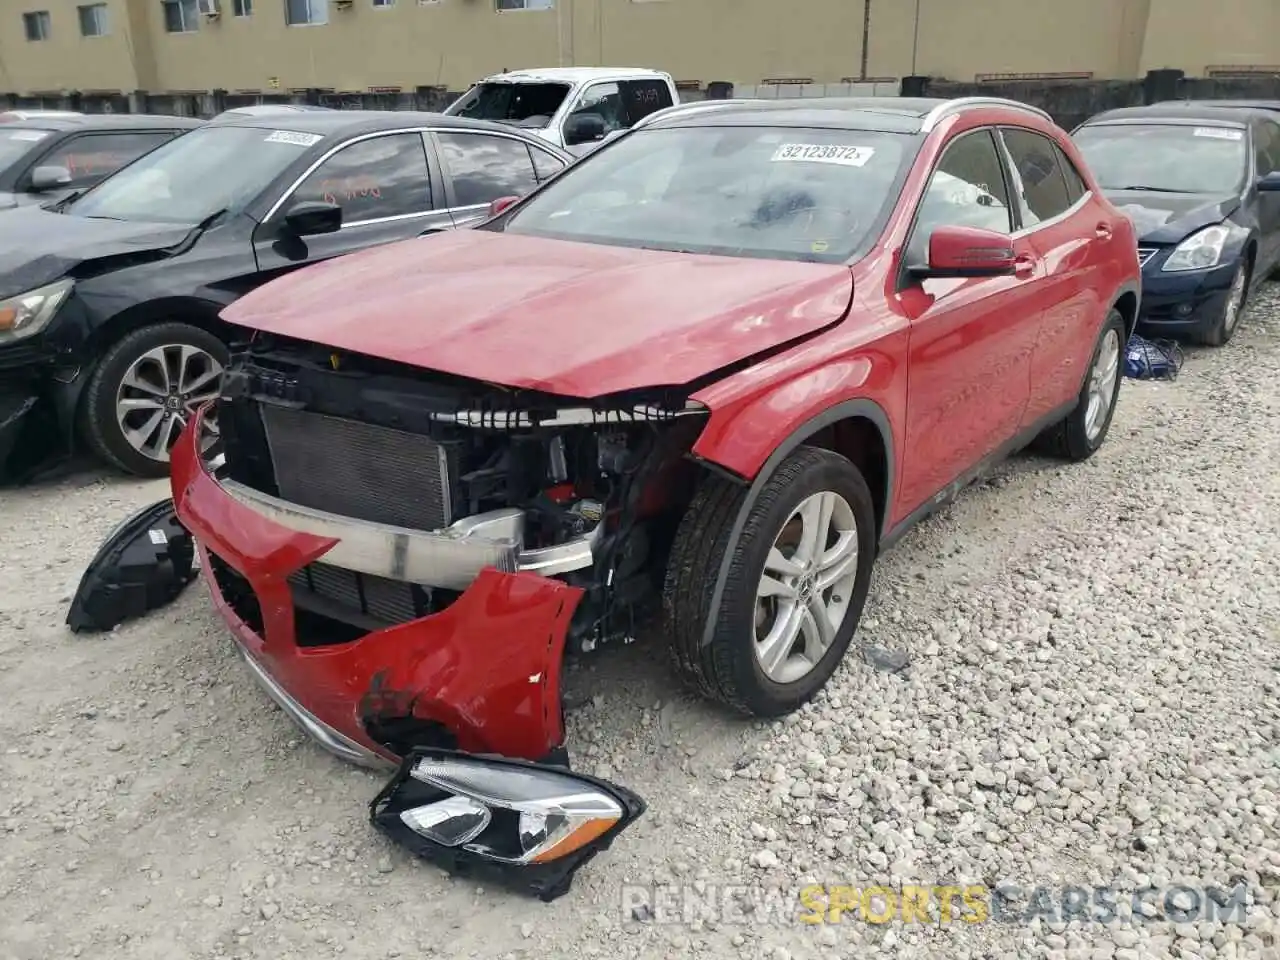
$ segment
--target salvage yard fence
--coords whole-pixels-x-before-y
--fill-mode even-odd
[[[837,83],[818,83],[804,78],[768,79],[750,85],[723,81],[679,85],[682,101],[739,97],[772,99],[844,96],[907,96],[950,97],[982,95],[1006,97],[1042,108],[1068,131],[1102,110],[1180,99],[1280,99],[1280,73],[1192,77],[1178,70],[1156,70],[1137,80],[1056,79],[999,79],[965,82],[918,76],[900,80],[847,79]],[[303,104],[341,109],[441,111],[464,92],[439,86],[420,86],[411,90],[389,89],[347,92],[315,88],[285,91],[66,91],[24,94],[0,93],[0,109],[54,109],[98,113],[146,113],[205,118],[235,107],[274,104]]]

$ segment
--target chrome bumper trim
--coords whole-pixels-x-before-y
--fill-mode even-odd
[[[371,770],[382,771],[395,768],[395,764],[323,723],[289,695],[238,641],[235,647],[259,684],[289,718],[293,721],[323,749],[337,758]]]
[[[462,591],[470,585],[483,568],[492,567],[505,572],[529,572],[552,575],[590,567],[604,528],[601,522],[585,535],[554,546],[525,550],[523,544],[525,511],[509,508],[468,517],[442,529],[429,532],[349,518],[293,504],[224,478],[218,482],[227,494],[254,511],[289,529],[338,541],[325,555],[323,562],[352,571],[432,587]]]

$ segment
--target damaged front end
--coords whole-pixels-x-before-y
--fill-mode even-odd
[[[519,822],[502,844],[477,835],[451,846],[396,820],[390,832],[443,863],[486,862],[547,894],[644,809],[637,797],[566,770],[561,679],[563,657],[588,653],[604,642],[632,640],[641,621],[658,606],[667,551],[695,480],[694,466],[684,457],[703,427],[706,411],[673,390],[583,401],[480,383],[273,336],[258,335],[228,366],[217,411],[222,457],[207,463],[195,443],[204,415],[195,419],[174,450],[172,484],[179,517],[199,541],[211,588],[257,678],[290,714],[336,755],[370,765],[400,760],[400,772],[381,801],[422,806],[454,800],[435,813],[463,808],[459,796],[490,803],[493,829],[523,818],[523,794],[457,792],[431,800],[409,761],[425,750],[460,751],[470,774],[517,786],[530,778],[597,791],[620,811],[611,827],[551,864],[524,857]]]

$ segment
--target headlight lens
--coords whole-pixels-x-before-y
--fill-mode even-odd
[[[46,327],[74,286],[74,280],[64,279],[54,283],[0,302],[0,344],[30,337]]]
[[[1226,244],[1231,235],[1229,228],[1223,225],[1215,225],[1202,230],[1181,242],[1167,260],[1162,269],[1167,272],[1208,269],[1219,265]]]
[[[599,838],[622,819],[624,811],[615,799],[575,778],[544,769],[496,767],[478,760],[422,758],[411,771],[411,777],[453,795],[443,801],[404,811],[401,818],[410,827],[424,819],[433,819],[444,804],[458,809],[457,820],[474,823],[480,809],[489,814],[480,830],[459,832],[459,840],[447,844],[438,838],[450,832],[437,825],[429,838],[448,846],[461,845],[465,849],[499,861],[520,864],[549,862],[569,854]],[[510,812],[507,818],[515,820],[515,830],[488,837],[483,835],[493,819],[493,810]]]

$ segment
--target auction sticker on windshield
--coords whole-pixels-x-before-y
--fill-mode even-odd
[[[807,144],[781,144],[771,158],[771,162],[784,162],[788,161],[828,163],[858,167],[864,166],[874,154],[874,149],[867,147]]]
[[[1193,135],[1197,137],[1237,141],[1242,140],[1244,135],[1242,130],[1227,128],[1220,128],[1198,127],[1194,130]]]
[[[277,130],[265,138],[266,142],[277,143],[284,143],[304,147],[310,147],[322,140],[323,136],[319,135]]]

